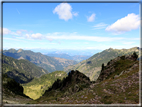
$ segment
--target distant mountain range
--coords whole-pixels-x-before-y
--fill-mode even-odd
[[[70,55],[63,53],[53,53],[51,54],[46,54],[47,56],[56,57],[67,59],[72,60],[79,62],[83,60],[85,60],[89,58],[90,57],[92,56],[79,55],[70,56]]]
[[[63,58],[51,57],[44,55],[38,52],[36,53],[32,51],[28,50],[24,50],[20,49],[18,50],[12,49],[8,49],[10,50],[4,50],[3,53],[4,55],[15,58],[16,59],[26,59],[40,67],[44,68],[45,69],[49,72],[52,72],[58,70],[62,70],[66,67],[70,65],[78,64],[77,63],[77,62],[72,60],[68,60]]]
[[[138,55],[139,53],[139,48],[137,47],[133,47],[135,48],[127,49],[114,49],[110,48],[96,54],[89,58],[90,59],[84,60],[75,65],[69,66],[64,69],[65,72],[68,72],[72,70],[78,70],[83,73],[91,79],[89,80],[93,80],[92,81],[97,79],[100,73],[102,64],[104,63],[106,65],[108,61],[110,61],[112,59],[116,58],[118,56],[126,55],[131,54],[135,51]]]
[[[44,54],[44,55],[49,54],[68,54],[70,56],[80,55],[87,56],[91,56],[96,53],[100,52],[101,50],[87,49],[82,50],[68,49],[32,49],[32,51],[36,52],[40,52]]]

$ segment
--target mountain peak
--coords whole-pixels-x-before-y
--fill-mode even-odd
[[[16,50],[14,48],[10,48],[9,50]]]
[[[108,50],[112,50],[114,49],[110,47]]]
[[[17,52],[18,53],[24,51],[20,48]]]

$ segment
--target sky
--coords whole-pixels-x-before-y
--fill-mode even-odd
[[[139,13],[140,3],[68,3],[63,3],[3,3],[3,49],[8,49],[12,48],[17,49],[21,48],[27,50],[41,51],[41,53],[45,53],[52,50],[63,50],[84,51],[92,52],[101,51],[109,48],[120,49],[124,48],[127,49],[134,47],[140,47],[140,11]]]

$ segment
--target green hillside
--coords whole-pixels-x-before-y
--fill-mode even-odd
[[[57,71],[47,74],[43,75],[39,78],[35,78],[30,82],[26,84],[23,85],[24,90],[24,94],[35,100],[36,99],[43,95],[45,91],[46,90],[58,79],[62,79],[62,78],[67,76],[67,73],[63,71]]]
[[[22,59],[18,60],[11,57],[10,57],[3,55],[2,60],[2,67],[3,73],[5,73],[10,77],[14,79],[19,83],[25,83],[30,81],[35,77],[39,77],[44,74],[47,74],[48,72],[48,71],[40,67],[39,67],[32,63],[27,60]]]
[[[36,53],[32,51],[28,50],[24,50],[20,49],[18,50],[12,49],[8,49],[10,50],[4,50],[3,53],[4,55],[12,57],[16,59],[26,59],[40,67],[44,68],[45,69],[50,72],[52,72],[58,70],[63,70],[65,66],[66,67],[70,65],[73,65],[77,63],[76,61],[64,59],[62,58],[50,57],[42,54],[38,52]]]
[[[101,67],[101,72],[97,80],[91,82],[89,78],[84,74],[77,70],[73,70],[67,74],[63,71],[58,71],[43,75],[39,78],[34,78],[31,82],[21,85],[14,80],[9,78],[5,73],[3,76],[3,81],[2,79],[3,85],[2,89],[3,91],[3,103],[18,104],[16,103],[27,104],[139,104],[139,62],[137,59],[138,56],[134,53],[131,55],[125,55],[117,57],[109,61],[108,61],[106,65],[102,64]],[[33,100],[29,99],[31,98],[35,100]],[[27,97],[28,95],[30,98]]]
[[[78,70],[83,73],[91,79],[89,80],[92,80],[93,81],[97,79],[100,73],[101,70],[101,66],[103,62],[106,65],[108,61],[110,61],[112,59],[116,58],[118,56],[126,55],[131,54],[135,51],[138,55],[139,53],[139,51],[138,47],[133,47],[135,48],[127,49],[114,49],[110,48],[103,51],[94,55],[88,59],[87,60],[83,60],[83,61],[75,65],[66,67],[64,70],[65,72],[69,72],[71,70]]]
[[[139,104],[139,62],[134,55],[129,55],[125,56],[121,56],[114,59],[108,62],[106,66],[102,66],[101,75],[100,73],[99,77],[96,82],[90,82],[89,78],[87,77],[82,73],[76,70],[77,71],[71,71],[68,75],[67,77],[62,80],[58,80],[54,82],[52,86],[47,90],[43,96],[36,100],[31,102],[31,103],[36,104]]]

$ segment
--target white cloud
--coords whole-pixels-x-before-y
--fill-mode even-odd
[[[139,15],[137,15],[133,13],[132,13],[130,14],[129,14],[125,17],[118,20],[114,23],[106,28],[106,31],[110,31],[116,34],[120,34],[125,32],[130,31],[134,29],[138,29],[140,26],[140,19]]]
[[[19,35],[21,36],[23,33],[23,32],[27,32],[27,30],[23,30],[23,29],[15,31],[15,32],[12,31],[7,28],[3,28],[3,35],[7,35],[7,34],[20,36]],[[1,32],[1,27],[0,29],[0,34]]]
[[[38,33],[34,34],[33,34],[30,36],[34,39],[41,39],[42,38],[42,34]]]
[[[25,37],[28,39],[30,39],[30,35],[29,34],[25,34]]]
[[[51,38],[47,38],[49,37],[45,38],[51,42],[52,41],[54,40]]]
[[[77,12],[73,12],[73,13],[74,16],[78,16],[78,13]]]
[[[106,27],[108,25],[104,23],[100,23],[93,26],[95,29],[102,29]]]
[[[72,19],[73,15],[76,16],[79,14],[75,12],[72,12],[72,8],[70,4],[66,3],[62,3],[58,5],[58,7],[57,5],[53,11],[54,15],[56,12],[58,14],[60,19],[65,19],[63,20],[68,21],[70,19]]]
[[[5,28],[3,28],[3,35],[10,34],[11,32],[9,29]],[[0,29],[0,34],[1,32],[1,27]]]
[[[125,38],[117,37],[112,37],[114,38],[108,37],[104,37],[94,36],[90,36],[78,35],[75,33],[61,33],[57,35],[53,34],[55,33],[50,33],[49,35],[48,33],[46,37],[49,41],[49,39],[54,40],[79,40],[94,41],[99,42],[110,41],[121,40]]]
[[[16,33],[17,35],[21,35],[24,31],[24,33],[28,31],[26,30],[20,29],[22,30],[17,30]]]
[[[17,34],[21,34],[22,32],[18,30],[19,31],[16,31]]]
[[[87,21],[89,22],[93,22],[95,18],[96,15],[94,13],[89,17],[87,17]]]

